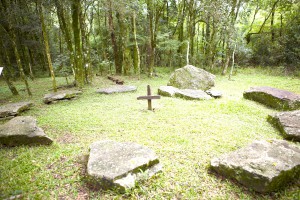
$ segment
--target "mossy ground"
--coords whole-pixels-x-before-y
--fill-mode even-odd
[[[225,96],[220,99],[201,101],[194,101],[165,97],[153,101],[154,112],[148,111],[146,101],[136,100],[137,96],[146,95],[146,86],[151,84],[152,92],[156,93],[159,86],[167,84],[170,70],[163,68],[158,68],[159,77],[150,79],[144,76],[140,81],[135,77],[122,77],[126,84],[139,86],[137,92],[111,95],[100,95],[95,92],[97,88],[105,87],[114,84],[105,77],[96,77],[93,84],[83,88],[83,94],[76,100],[47,105],[42,102],[44,94],[49,93],[51,88],[51,82],[50,78],[37,79],[30,83],[34,97],[27,97],[24,85],[20,82],[15,83],[21,91],[20,97],[13,97],[2,79],[0,83],[0,104],[28,100],[32,101],[36,104],[31,110],[22,114],[36,117],[39,125],[56,142],[51,146],[0,148],[0,199],[20,194],[26,199],[198,199],[296,199],[300,197],[300,181],[291,184],[280,192],[263,195],[250,191],[234,182],[215,175],[208,170],[210,161],[214,157],[244,146],[258,139],[282,138],[279,132],[266,121],[267,115],[277,111],[243,98],[243,91],[253,86],[269,86],[287,90],[300,94],[300,79],[286,76],[272,76],[253,69],[241,70],[233,77],[234,81],[228,81],[227,77],[217,76],[215,89],[222,91]],[[119,194],[113,191],[103,191],[93,187],[86,182],[85,171],[85,164],[89,146],[92,142],[106,139],[135,142],[149,147],[157,153],[164,167],[162,173],[130,190],[123,194]],[[66,84],[63,78],[57,78],[58,85]]]

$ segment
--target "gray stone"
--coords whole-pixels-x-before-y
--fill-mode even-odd
[[[53,141],[47,136],[46,135],[42,129],[37,126],[37,120],[30,116],[19,116],[12,119],[6,123],[0,126],[0,144],[7,146],[33,145],[48,145],[52,143]]]
[[[137,87],[135,86],[119,85],[114,86],[109,88],[105,88],[99,89],[95,92],[102,94],[107,94],[118,93],[133,92],[137,90]]]
[[[296,141],[300,142],[300,110],[295,111],[283,112],[271,115],[268,116],[268,121],[272,124],[277,128],[279,129],[285,139]]]
[[[221,157],[212,159],[211,164],[211,168],[217,172],[229,178],[235,179],[240,183],[249,188],[262,193],[276,191],[282,188],[294,180],[298,180],[300,176],[300,148],[283,140],[271,140],[267,141],[255,141],[250,145],[246,147],[221,156]]]
[[[170,77],[169,81],[167,85],[169,86],[173,86],[180,89],[189,89],[202,90],[204,91],[209,89],[215,85],[215,75],[212,74],[202,69],[189,65],[185,66],[185,67],[177,69]]]
[[[278,89],[270,87],[265,86],[261,87],[257,87],[251,88],[243,93],[244,98],[256,101],[270,107],[281,110],[295,110],[300,109],[300,95],[295,94],[288,91]]]
[[[17,103],[13,103],[4,105],[0,107],[0,118],[8,118],[16,116],[20,113],[26,110],[31,109],[29,108],[33,106],[33,103],[29,102],[19,102]]]
[[[183,90],[179,90],[175,93],[175,97],[183,98],[189,100],[206,100],[213,99],[208,94],[201,90],[185,89],[181,89]]]
[[[158,94],[162,96],[170,97],[174,97],[176,92],[179,90],[179,89],[172,86],[160,86],[158,90]]]
[[[212,89],[205,91],[207,94],[214,98],[221,98],[222,96],[222,92],[215,90]]]
[[[47,94],[44,97],[43,101],[47,104],[54,103],[58,101],[64,100],[68,100],[76,98],[79,94],[82,94],[82,92],[77,90],[64,90],[53,93]]]
[[[135,143],[127,142],[121,143],[113,141],[108,140],[104,141],[98,141],[90,145],[90,154],[87,166],[87,172],[94,184],[98,184],[105,189],[116,189],[123,192],[127,189],[134,187],[137,181],[148,178],[152,176],[161,170],[162,166],[159,162],[158,158],[152,150],[148,148]]]

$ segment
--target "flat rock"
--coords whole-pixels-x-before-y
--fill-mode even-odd
[[[207,94],[214,98],[221,98],[222,96],[222,92],[220,91],[215,90],[211,89],[204,92],[208,93]]]
[[[212,74],[204,70],[191,65],[187,65],[187,66],[178,69],[173,73],[171,75],[169,81],[167,85],[175,87],[181,89],[188,89],[201,90],[205,91],[208,90],[215,85],[215,75]]]
[[[16,116],[20,113],[26,110],[31,109],[29,108],[33,106],[33,103],[29,102],[20,102],[16,103],[12,103],[4,105],[0,107],[0,118],[8,118]]]
[[[257,87],[251,88],[243,93],[244,98],[256,101],[270,107],[281,110],[295,110],[300,109],[300,95],[295,94],[291,92],[274,88],[265,86],[261,87]]]
[[[174,97],[176,92],[179,90],[179,89],[172,86],[160,86],[158,90],[158,94],[162,96],[170,97]]]
[[[222,155],[221,157],[212,159],[211,164],[211,168],[217,172],[229,178],[235,179],[240,183],[249,188],[262,193],[276,191],[282,188],[294,180],[298,180],[300,176],[300,148],[294,145],[289,144],[287,141],[281,140],[272,140],[268,141],[255,141],[250,145],[246,147],[227,154]]]
[[[135,186],[136,182],[144,178],[148,178],[152,176],[157,172],[161,171],[162,167],[159,162],[158,158],[152,150],[148,148],[135,143],[127,142],[121,143],[113,141],[108,140],[104,141],[98,141],[90,145],[90,154],[87,166],[87,173],[92,179],[94,184],[99,184],[102,188],[107,189],[116,189],[123,192],[124,191]]]
[[[5,146],[10,146],[31,145],[48,145],[52,143],[53,141],[47,136],[46,135],[42,129],[37,126],[37,120],[30,116],[19,116],[12,119],[6,123],[0,126],[0,144],[4,145]]]
[[[272,124],[277,128],[279,129],[285,139],[296,141],[300,142],[300,110],[295,111],[283,112],[282,112],[274,114],[268,116],[268,121]]]
[[[105,88],[99,89],[95,92],[102,94],[107,94],[118,93],[133,92],[137,90],[137,87],[135,86],[121,85],[117,85],[109,88]]]
[[[64,90],[53,93],[47,94],[44,97],[43,101],[47,104],[54,103],[58,101],[65,100],[69,100],[75,98],[80,94],[82,94],[82,91],[74,90]]]
[[[189,100],[206,100],[213,99],[208,94],[201,90],[185,89],[181,89],[183,90],[179,90],[175,93],[175,97],[183,98]]]

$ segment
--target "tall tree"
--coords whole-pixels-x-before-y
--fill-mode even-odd
[[[45,52],[47,56],[48,65],[52,80],[52,84],[54,92],[57,92],[57,88],[56,83],[54,71],[52,64],[51,56],[50,54],[49,43],[48,36],[44,19],[43,8],[43,6],[41,0],[38,0],[37,4],[38,6],[38,11],[39,13],[42,30],[43,40],[44,40]]]

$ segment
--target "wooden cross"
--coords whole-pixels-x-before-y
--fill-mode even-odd
[[[147,96],[141,96],[137,97],[137,100],[147,100],[148,102],[148,110],[152,110],[152,99],[160,99],[160,95],[155,95],[151,96],[151,89],[149,84],[147,87]]]

